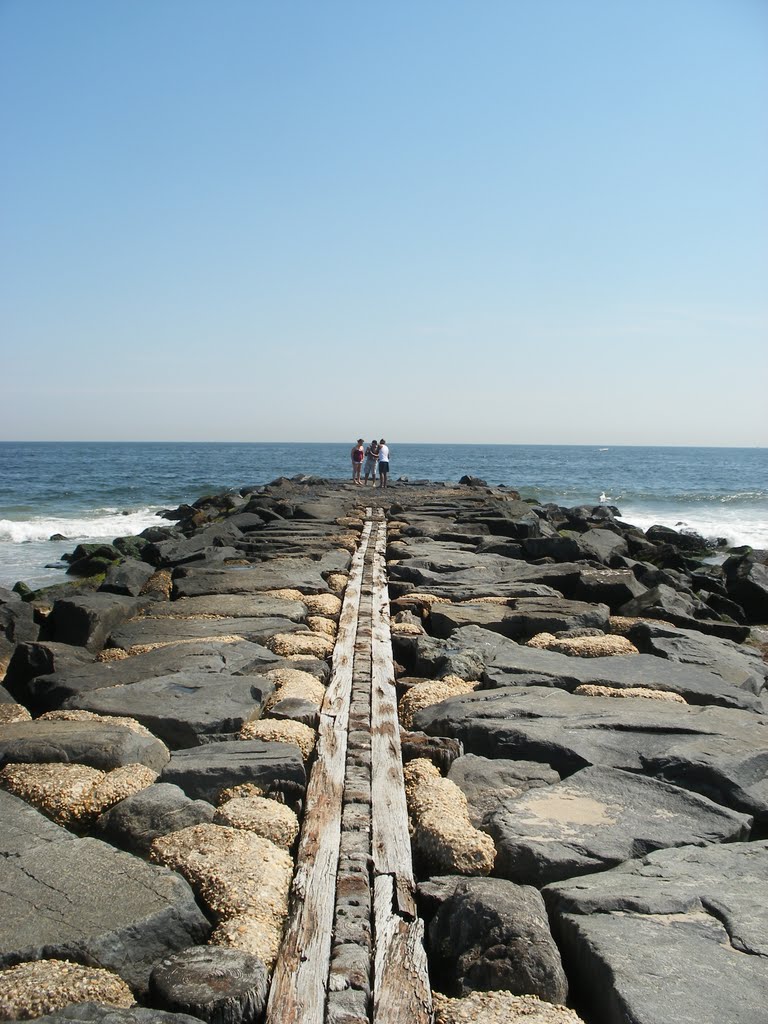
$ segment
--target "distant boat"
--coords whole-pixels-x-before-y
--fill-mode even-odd
[[[609,450],[609,448],[599,448],[598,451],[601,452],[605,452]]]

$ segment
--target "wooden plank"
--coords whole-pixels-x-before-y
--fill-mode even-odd
[[[373,572],[372,631],[372,833],[374,876],[374,967],[373,1024],[429,1024],[432,1018],[432,1004],[422,922],[417,917],[407,811],[405,797],[390,629],[390,616],[385,563],[386,527],[383,523],[378,527],[375,542]]]
[[[291,914],[274,972],[265,1020],[266,1024],[323,1024],[330,959],[343,797],[350,693],[364,560],[372,525],[366,522],[359,546],[354,556],[340,616],[331,677],[320,714],[315,762],[307,789],[304,818],[297,856],[297,868],[292,885]]]

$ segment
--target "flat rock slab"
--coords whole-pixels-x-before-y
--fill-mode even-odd
[[[580,994],[591,1010],[593,1019],[610,1024],[678,1024],[692,1022],[752,1024],[766,1019],[768,940],[768,841],[744,844],[663,850],[606,872],[550,885],[543,892],[566,965],[573,967],[572,977],[580,982]]]
[[[90,593],[57,600],[46,622],[43,639],[84,647],[92,651],[100,651],[112,629],[135,614],[140,602],[135,598],[111,594]]]
[[[140,1007],[120,1008],[94,1003],[80,1003],[41,1017],[34,1018],[34,1024],[88,1024],[202,1024],[201,1019],[185,1014],[173,1013]],[[10,1022],[10,1024],[19,1024],[19,1022]]]
[[[35,714],[60,708],[67,699],[95,690],[117,685],[126,685],[182,671],[191,672],[226,673],[236,675],[258,674],[266,669],[279,666],[283,661],[263,646],[247,641],[220,643],[198,642],[172,644],[124,659],[85,665],[29,680],[18,698]]]
[[[466,751],[488,757],[538,760],[566,776],[590,764],[641,771],[704,795],[734,809],[753,815],[761,822],[768,822],[768,719],[750,712],[640,699],[576,696],[561,690],[538,687],[511,687],[476,691],[418,711],[414,717],[413,728],[433,735],[454,737],[462,741]]]
[[[28,850],[47,844],[74,840],[72,834],[62,827],[56,824],[24,801],[0,789],[0,820],[2,824],[0,831],[0,858],[18,857]]]
[[[467,649],[482,657],[484,662],[483,679],[488,686],[552,686],[571,691],[581,684],[590,683],[620,688],[636,687],[677,693],[690,704],[709,705],[763,712],[761,701],[751,692],[737,686],[703,667],[683,664],[650,655],[621,655],[598,658],[584,658],[568,656],[555,651],[524,646],[477,627],[468,627],[455,633],[449,640],[460,649]]]
[[[192,800],[177,786],[165,783],[157,783],[117,803],[98,818],[92,828],[95,835],[131,852],[148,853],[154,839],[192,825],[209,823],[213,820],[215,809],[211,804],[201,800]]]
[[[142,618],[129,621],[109,634],[109,646],[127,650],[138,645],[231,636],[238,636],[245,640],[260,644],[278,633],[288,633],[300,630],[306,631],[307,627],[290,619],[281,617],[238,618],[228,617],[214,619]]]
[[[250,568],[196,569],[179,569],[174,574],[174,598],[224,594],[251,594],[255,592],[276,589],[297,589],[307,593],[327,593],[329,588],[323,573],[347,571],[352,557],[345,550],[335,549],[317,560],[306,558],[276,558]]]
[[[308,614],[307,609],[303,602],[276,598],[261,594],[227,594],[214,597],[205,596],[158,603],[146,611],[146,618],[189,617],[212,615],[239,618],[264,617],[279,617],[298,622],[304,620]]]
[[[430,616],[430,628],[432,635],[445,639],[462,627],[475,625],[500,633],[508,638],[530,637],[541,632],[555,632],[580,627],[607,629],[610,611],[607,605],[548,598],[515,598],[512,607],[502,605],[465,603],[457,605],[437,604],[433,605]]]
[[[290,803],[302,798],[306,787],[306,775],[302,758],[297,745],[253,740],[247,741],[233,740],[173,752],[169,763],[162,773],[159,781],[178,785],[191,799],[200,799],[216,805],[221,789],[248,782],[254,783],[267,793],[283,793]]]
[[[466,754],[453,761],[446,777],[457,784],[467,798],[470,819],[477,828],[506,801],[519,796],[531,789],[552,785],[560,781],[560,775],[546,765],[531,761],[515,761],[502,758],[486,758],[471,754]]]
[[[727,809],[702,796],[651,778],[611,768],[593,767],[582,770],[561,783],[511,799],[488,820],[487,828],[497,847],[495,873],[513,881],[536,886],[608,868],[657,849],[685,845],[699,845],[745,839],[749,834],[752,818]]]
[[[181,876],[116,850],[92,838],[43,845],[17,858],[7,858],[3,870],[3,884],[0,894],[0,967],[42,958],[69,959],[115,970],[138,994],[145,992],[152,965],[165,954],[206,940],[211,926],[198,908],[189,885]]]
[[[536,565],[514,561],[503,556],[466,553],[461,560],[463,564],[458,564],[458,555],[452,560],[454,568],[444,562],[439,569],[429,560],[411,558],[389,568],[390,581],[412,584],[420,590],[458,600],[475,596],[514,596],[515,588],[524,583],[550,586],[568,598],[578,589],[582,565],[575,563]]]
[[[757,651],[729,640],[703,634],[697,631],[655,624],[646,621],[637,623],[630,631],[630,638],[641,651],[672,661],[703,668],[709,672],[715,673],[734,685],[759,695],[768,680],[768,665]]]
[[[179,672],[126,685],[93,690],[65,701],[64,708],[85,710],[101,714],[128,716],[136,719],[158,737],[171,749],[181,749],[236,736],[246,720],[259,716],[264,702],[274,689],[274,682],[266,676],[236,676],[223,673]]]
[[[0,733],[0,766],[10,763],[80,763],[105,771],[129,764],[142,764],[159,773],[167,763],[169,758],[168,748],[159,739],[139,734],[122,725],[99,722],[61,721],[45,721],[38,720],[5,726]]]

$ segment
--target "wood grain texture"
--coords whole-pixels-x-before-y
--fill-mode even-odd
[[[329,971],[337,869],[338,865],[350,695],[364,559],[372,526],[366,522],[358,549],[353,558],[340,616],[331,677],[320,714],[315,762],[307,789],[304,818],[297,856],[297,868],[292,885],[289,921],[275,968],[265,1020],[267,1024],[323,1024]]]

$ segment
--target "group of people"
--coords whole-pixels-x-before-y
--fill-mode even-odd
[[[351,451],[352,473],[352,482],[360,485],[368,483],[369,477],[376,487],[376,472],[378,467],[379,481],[380,487],[386,487],[388,483],[390,453],[389,448],[384,438],[379,441],[373,440],[366,446],[364,439],[360,438]]]

